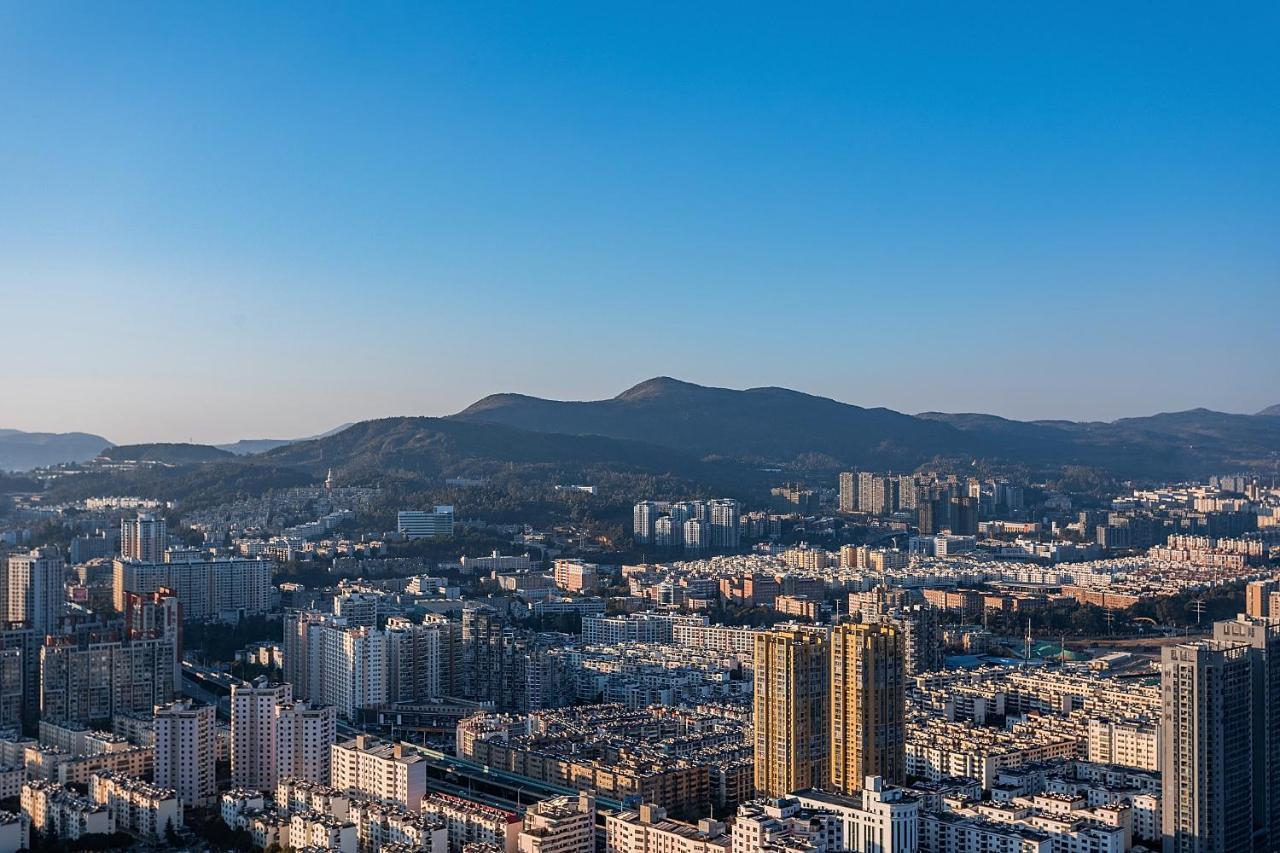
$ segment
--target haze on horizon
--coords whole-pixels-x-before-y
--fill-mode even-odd
[[[833,6],[780,17],[772,7],[662,5],[631,9],[572,3],[498,10],[467,4],[328,6],[232,3],[211,6],[7,4],[0,11],[0,308],[7,359],[0,428],[98,433],[115,442],[296,438],[374,416],[451,413],[500,390],[563,399],[603,399],[653,375],[736,388],[775,385],[896,411],[978,411],[1018,418],[1111,419],[1200,406],[1249,414],[1280,401],[1275,355],[1280,321],[1280,66],[1273,62],[1280,12],[1273,4],[1169,9],[1096,3],[1062,7]]]

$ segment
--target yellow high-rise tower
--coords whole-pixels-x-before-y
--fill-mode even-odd
[[[778,797],[800,789],[825,786],[828,775],[828,735],[827,712],[829,703],[827,650],[828,636],[827,630],[806,627],[757,632],[754,639],[754,735],[755,787],[759,796]]]
[[[830,782],[834,789],[847,793],[861,789],[867,776],[881,776],[886,783],[901,784],[905,781],[905,688],[904,639],[900,630],[892,624],[841,624],[832,633],[830,643]]]

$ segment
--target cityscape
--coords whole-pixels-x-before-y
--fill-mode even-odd
[[[0,8],[0,259],[5,388],[0,398],[0,852],[343,853],[1280,853],[1280,208],[1279,19],[1274,8],[970,7],[385,4],[90,4],[76,1]]]

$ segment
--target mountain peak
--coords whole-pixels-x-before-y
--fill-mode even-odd
[[[614,400],[640,400],[678,391],[698,391],[706,389],[702,386],[665,376],[659,376],[644,381],[624,391],[616,396]]]
[[[1276,404],[1263,409],[1255,414],[1261,416],[1280,417],[1280,404]]]

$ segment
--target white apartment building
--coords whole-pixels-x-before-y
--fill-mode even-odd
[[[357,791],[377,800],[396,803],[410,810],[417,811],[426,792],[426,765],[424,759],[415,753],[409,744],[390,744],[367,735],[360,735],[351,740],[331,745],[331,785],[334,789]]]
[[[356,828],[354,824],[327,814],[315,812],[297,812],[291,815],[289,822],[288,847],[298,850],[310,848],[341,853],[357,853],[358,845]]]
[[[518,836],[517,847],[518,853],[595,853],[595,801],[593,795],[582,793],[577,797],[560,797],[538,802],[525,811],[524,828]]]
[[[697,826],[669,819],[664,809],[652,804],[644,804],[634,811],[628,810],[605,814],[605,853],[730,853],[731,840],[720,821],[702,820]]]
[[[88,797],[94,802],[105,805],[115,823],[117,830],[125,830],[156,840],[165,839],[170,830],[175,832],[183,828],[183,805],[175,790],[155,786],[138,779],[103,771],[90,776]]]
[[[802,807],[837,815],[842,823],[842,836],[841,849],[855,853],[915,853],[919,843],[918,821],[921,808],[920,800],[903,789],[888,787],[880,776],[866,777],[863,788],[853,797],[817,791],[802,791],[793,795]]]
[[[134,519],[122,519],[120,541],[121,556],[125,559],[137,560],[145,562],[162,562],[168,546],[167,523],[164,518],[158,518],[151,514],[139,513]]]
[[[87,834],[108,833],[115,832],[115,823],[107,807],[80,796],[58,784],[35,780],[23,784],[20,797],[22,813],[29,819],[30,828],[50,837],[73,841]]]
[[[155,708],[155,784],[160,787],[174,789],[186,805],[203,806],[212,803],[216,794],[214,731],[215,722],[214,707],[186,701],[180,701]]]
[[[521,816],[513,812],[443,793],[435,792],[423,797],[421,809],[423,815],[440,822],[446,827],[448,853],[461,853],[467,844],[492,844],[504,853],[516,853],[519,834],[523,827]]]
[[[1112,720],[1093,717],[1088,720],[1088,734],[1087,757],[1089,761],[1158,772],[1160,755],[1159,740],[1160,728],[1158,722],[1147,720]]]
[[[348,819],[355,824],[359,848],[366,853],[391,853],[403,850],[421,851],[425,853],[449,853],[448,833],[443,823],[418,812],[408,810],[397,804],[385,803],[354,797],[349,804]]]
[[[304,702],[293,702],[289,684],[268,684],[263,678],[248,686],[233,685],[231,697],[231,768],[234,785],[273,791],[281,778],[289,777],[324,783],[329,779],[330,748],[336,737],[336,714],[332,707],[312,707]]]
[[[24,554],[10,554],[7,559],[7,621],[27,623],[38,634],[57,633],[64,609],[65,593],[65,563],[55,548],[39,548]]]
[[[244,559],[239,557],[216,559],[175,559],[181,555],[169,551],[164,562],[144,562],[136,560],[118,559],[113,562],[113,605],[118,612],[125,609],[125,592],[152,593],[163,587],[174,590],[178,595],[184,618],[197,621],[219,618],[223,614],[261,614],[269,609],[273,561],[266,559]]]

